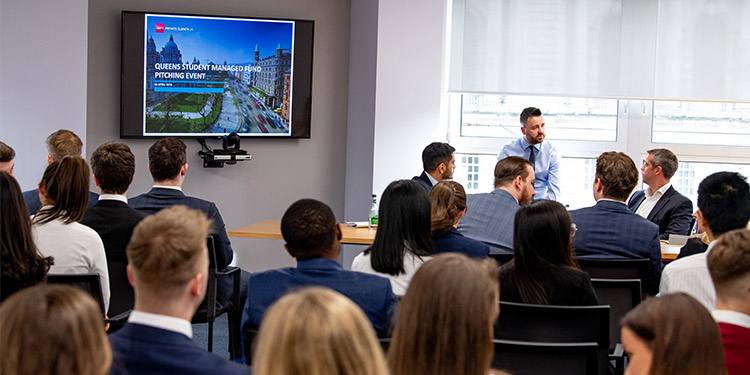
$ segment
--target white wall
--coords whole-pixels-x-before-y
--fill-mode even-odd
[[[434,141],[446,141],[445,126],[441,126],[441,101],[443,97],[443,40],[446,1],[428,0],[401,1],[397,0],[380,0],[378,13],[377,68],[374,153],[374,173],[373,190],[379,197],[390,182],[397,179],[408,179],[422,172],[421,153],[424,147]]]
[[[60,128],[66,128],[77,133],[86,144],[86,105],[87,67],[86,55],[87,47],[87,0],[1,0],[0,5],[0,139],[16,150],[15,175],[23,190],[35,189],[46,166],[46,150],[44,142],[49,134]]]

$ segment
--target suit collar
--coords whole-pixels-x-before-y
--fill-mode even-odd
[[[623,202],[616,201],[608,199],[600,199],[594,207],[615,211],[629,212],[632,213],[627,207],[627,205]]]
[[[129,207],[128,204],[118,200],[101,199],[97,201],[97,203],[92,207],[121,207],[126,208],[124,207]]]
[[[186,195],[180,190],[170,188],[158,187],[154,187],[149,191],[148,195],[163,196],[172,196],[183,197]]]
[[[498,188],[490,192],[490,194],[501,196],[505,197],[507,199],[511,199],[517,204],[519,204],[517,199],[509,192],[503,189]]]
[[[325,258],[310,258],[312,259],[300,260],[297,263],[297,269],[324,269],[339,270],[343,270],[343,267],[337,262],[333,260]]]

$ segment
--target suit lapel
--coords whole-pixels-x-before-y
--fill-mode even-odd
[[[670,187],[659,200],[649,214],[647,218],[648,220],[652,221],[658,212],[665,207],[671,198],[675,191],[673,187]]]

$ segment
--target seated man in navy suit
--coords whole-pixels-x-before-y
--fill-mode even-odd
[[[438,142],[433,142],[424,149],[422,155],[423,166],[424,170],[421,175],[411,178],[429,191],[440,181],[452,179],[455,166],[455,158],[454,154],[455,148],[446,143]]]
[[[663,240],[669,240],[669,234],[688,235],[690,231],[691,218],[693,206],[690,200],[675,190],[670,181],[678,167],[678,158],[668,149],[653,149],[647,151],[648,155],[644,161],[641,170],[644,183],[648,185],[648,189],[634,193],[628,203],[628,208],[640,216],[652,221],[659,226],[659,237]]]
[[[148,167],[154,182],[152,189],[146,193],[129,199],[129,207],[151,214],[175,205],[183,205],[203,211],[213,223],[213,232],[217,266],[219,270],[223,270],[232,262],[234,253],[227,235],[224,222],[216,205],[212,202],[198,198],[187,196],[183,193],[182,188],[188,168],[186,160],[186,145],[179,139],[168,137],[156,141],[149,149],[148,156],[149,162]],[[221,308],[231,303],[232,293],[232,280],[227,277],[218,277],[217,282],[217,303]],[[242,271],[241,276],[242,280],[240,288],[240,306],[244,305],[244,301],[249,273]],[[232,348],[236,358],[241,357],[241,347]],[[236,324],[240,324],[238,315]]]
[[[597,202],[594,206],[569,212],[578,229],[574,238],[574,249],[577,257],[594,258],[628,258],[635,259],[644,258],[651,260],[650,280],[642,288],[649,293],[656,293],[662,271],[661,252],[658,236],[659,230],[657,225],[628,210],[625,202],[638,182],[638,171],[632,159],[622,152],[605,152],[597,158],[595,178],[593,185],[593,194]]]
[[[113,316],[133,308],[134,298],[132,287],[126,282],[126,248],[135,227],[148,214],[128,207],[127,191],[133,179],[135,168],[135,158],[129,147],[125,144],[120,142],[107,142],[98,147],[91,156],[91,165],[95,182],[99,189],[101,194],[93,206],[88,208],[80,222],[96,231],[102,239],[106,253],[110,284],[113,296],[110,304],[109,315]]]
[[[135,307],[124,327],[109,336],[113,355],[111,374],[250,374],[250,368],[227,360],[196,346],[192,339],[191,319],[206,294],[209,260],[205,241],[212,224],[202,212],[177,205],[142,220],[136,227],[127,248],[128,276],[135,290]]]
[[[81,140],[76,134],[69,130],[64,129],[60,129],[49,135],[46,140],[46,146],[48,153],[46,160],[48,165],[55,161],[59,161],[68,156],[72,156],[81,157],[83,144]],[[42,206],[39,195],[39,189],[35,189],[23,192],[23,197],[29,211],[30,215],[34,215]],[[87,207],[91,207],[98,201],[98,194],[89,191]]]
[[[266,309],[287,292],[303,287],[312,285],[328,287],[351,299],[361,308],[372,323],[375,330],[381,337],[387,335],[391,327],[391,322],[398,300],[391,288],[390,280],[378,276],[345,270],[337,261],[341,248],[342,232],[331,209],[324,203],[310,199],[302,199],[291,205],[284,214],[281,223],[282,236],[286,242],[284,246],[291,256],[297,259],[297,267],[274,270],[253,274],[250,279],[247,298],[242,317],[243,344],[247,348],[251,344],[245,334],[245,327],[255,328],[259,327]]]

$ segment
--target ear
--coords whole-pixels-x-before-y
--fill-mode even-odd
[[[94,181],[96,186],[99,187],[100,185],[100,181],[98,179],[96,175],[92,174]]]
[[[516,190],[521,191],[523,188],[523,177],[519,175],[514,180],[514,186]]]
[[[654,174],[658,175],[662,175],[663,174],[663,170],[661,166],[659,166],[653,169],[654,170]]]
[[[437,169],[437,171],[441,174],[442,174],[446,171],[447,167],[445,163],[440,163]]]
[[[180,171],[180,175],[184,177],[188,169],[188,164],[186,163],[181,167]]]
[[[48,155],[46,158],[47,162],[48,165],[52,163],[52,159],[51,156]]]
[[[132,270],[130,265],[128,264],[126,267],[127,278],[131,286],[135,285],[134,284],[134,282]]]
[[[337,240],[341,240],[343,236],[340,224],[338,222],[336,225],[336,236]]]
[[[204,275],[200,272],[195,274],[190,283],[189,287],[190,295],[202,298],[205,294],[206,289],[206,285],[203,281]]]
[[[467,211],[467,208],[465,208],[459,212],[458,217],[458,218],[456,219],[461,220]]]
[[[526,135],[525,126],[521,126],[521,131],[523,135]]]

